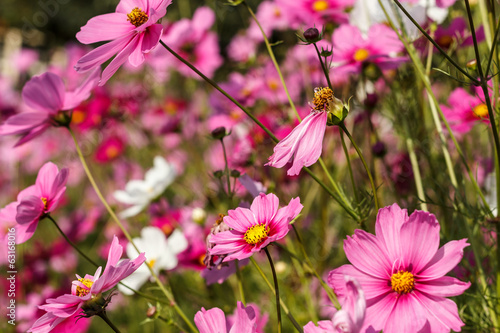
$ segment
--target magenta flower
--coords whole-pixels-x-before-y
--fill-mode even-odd
[[[408,217],[406,209],[402,209],[396,204],[379,210],[376,223],[376,236],[361,230],[356,230],[354,236],[347,238],[344,243],[345,254],[352,265],[345,265],[330,272],[328,282],[338,296],[342,304],[348,292],[345,286],[344,275],[348,275],[358,280],[365,294],[367,307],[363,330],[371,326],[376,331],[382,330],[386,333],[405,332],[439,332],[460,331],[464,324],[459,317],[456,304],[445,297],[461,295],[471,284],[445,275],[459,263],[463,256],[463,248],[467,247],[466,239],[449,242],[439,249],[439,237],[440,226],[434,215],[423,211],[416,211]]]
[[[123,247],[118,243],[118,238],[114,236],[108,255],[108,262],[101,276],[102,267],[98,268],[93,276],[87,274],[83,278],[76,274],[78,280],[72,282],[71,294],[66,294],[53,299],[47,299],[45,305],[39,306],[39,308],[47,312],[35,322],[28,332],[49,332],[60,323],[67,318],[79,312],[83,312],[83,316],[99,315],[99,311],[105,311],[105,306],[110,302],[110,297],[104,300],[101,294],[111,289],[123,279],[131,274],[141,266],[146,260],[144,253],[141,253],[135,260],[125,259],[120,261],[123,251]]]
[[[35,111],[17,114],[7,119],[7,121],[0,126],[0,136],[20,134],[23,137],[15,144],[18,146],[28,141],[41,134],[48,128],[54,125],[57,125],[60,120],[65,120],[59,116],[66,116],[63,111],[73,109],[89,97],[92,90],[97,83],[99,73],[96,69],[78,88],[71,92],[65,91],[64,84],[61,78],[57,75],[51,72],[47,72],[39,76],[35,76],[25,84],[22,93],[24,103]]]
[[[194,318],[195,323],[200,333],[215,333],[213,332],[222,333],[255,333],[260,332],[262,328],[259,322],[257,313],[258,309],[254,306],[250,305],[246,307],[240,302],[237,302],[237,308],[235,312],[233,320],[234,324],[232,325],[228,324],[224,312],[218,308],[214,308],[207,310],[203,308],[197,312]],[[267,319],[264,316],[264,324]]]
[[[166,13],[166,9],[172,0],[121,0],[117,6],[116,12],[97,16],[89,20],[75,36],[83,45],[105,41],[111,41],[91,51],[80,59],[75,67],[78,72],[84,72],[99,66],[115,55],[116,56],[103,71],[99,85],[104,85],[109,79],[127,59],[132,66],[137,67],[144,62],[144,54],[149,52],[157,46],[163,32],[163,26],[157,23]]]
[[[319,321],[317,327],[310,321],[304,328],[304,333],[334,333],[338,332],[353,333],[361,332],[363,326],[366,308],[366,302],[365,297],[360,285],[354,278],[345,275],[345,287],[346,293],[344,303],[341,310],[335,313],[332,320],[324,321]]]
[[[300,198],[292,199],[288,205],[279,209],[279,200],[276,195],[260,193],[254,200],[250,209],[238,207],[234,210],[228,211],[228,216],[224,217],[223,222],[231,229],[211,236],[209,242],[215,245],[210,251],[210,255],[227,255],[223,261],[225,262],[236,259],[241,260],[250,257],[253,253],[258,252],[272,242],[276,241],[285,237],[288,232],[290,227],[289,223],[299,214],[303,207],[300,203]]]
[[[54,211],[66,189],[65,185],[67,181],[69,172],[67,168],[60,169],[54,164],[48,161],[40,170],[37,177],[35,185],[30,186],[19,193],[17,199],[17,213],[15,218],[17,223],[16,230],[16,243],[19,244],[24,242],[31,238],[36,230],[39,221],[44,215]]]

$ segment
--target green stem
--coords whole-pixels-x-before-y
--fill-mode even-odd
[[[375,207],[375,209],[378,213],[379,208],[380,208],[377,196],[377,190],[370,170],[364,158],[362,153],[349,132],[345,126],[345,125],[342,121],[338,126],[341,128],[348,137],[351,143],[352,144],[361,160],[362,163],[366,171],[372,188]]]
[[[268,52],[273,63],[278,73],[279,77],[288,99],[290,105],[296,116],[299,121],[302,121],[299,114],[290,95],[286,84],[278,63],[275,57],[274,53],[267,37],[257,18],[252,10],[244,0],[243,3],[245,5],[253,19],[255,21],[261,32]]]
[[[232,196],[229,170],[228,161],[225,147],[224,142],[222,137],[220,140],[223,150],[224,159],[225,163],[225,171],[227,178],[227,194],[229,199],[231,200],[232,198]]]
[[[71,247],[72,247],[84,258],[89,262],[96,267],[99,267],[99,265],[97,264],[78,248],[65,234],[54,219],[52,217],[49,213],[45,216],[51,221],[52,221],[55,226],[60,233]]]
[[[322,59],[321,55],[317,46],[316,43],[313,43],[314,46],[321,64],[328,85],[330,89],[333,89],[332,86],[329,75],[329,72],[324,63]]]
[[[303,331],[302,326],[299,325],[289,310],[285,303],[280,299],[279,302],[281,306],[295,328],[299,333],[303,333]],[[275,289],[262,270],[258,264],[253,257],[250,257],[250,260],[259,273],[262,277],[265,282],[273,293],[273,294],[277,294],[276,293]]]
[[[78,142],[74,133],[70,127],[67,127],[74,141],[77,153],[87,176],[94,190],[102,203],[112,218],[117,224],[120,228],[124,235],[138,253],[141,253],[137,247],[133,241],[130,235],[111,208],[102,194],[96,182],[95,181],[91,172],[80,149]],[[186,323],[192,331],[192,332],[197,333],[197,331],[195,327],[176,303],[173,297],[166,289],[161,282],[158,276],[150,266],[146,265],[158,286],[170,302],[178,314]]]
[[[266,254],[269,261],[272,272],[275,287],[276,305],[277,316],[278,324],[278,333],[282,333],[281,312],[280,300],[279,291],[279,287],[278,283],[277,276],[273,262],[272,258],[269,252],[267,246],[264,250]]]
[[[246,303],[243,285],[241,270],[239,266],[239,261],[237,260],[235,260],[236,272],[238,288],[239,290],[241,302],[244,304],[242,305],[246,305]]]
[[[107,316],[105,312],[103,310],[98,316],[103,319],[114,332],[119,333],[120,333],[120,331],[110,320]]]
[[[355,198],[356,202],[359,203],[359,200],[357,191],[354,179],[353,172],[351,164],[349,155],[345,141],[343,133],[343,131],[339,131],[339,133],[344,153],[345,154],[349,172],[350,178],[352,185]]]

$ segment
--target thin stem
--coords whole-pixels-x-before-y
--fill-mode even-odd
[[[378,213],[379,208],[379,204],[377,196],[377,190],[371,174],[371,172],[364,158],[362,153],[349,132],[345,126],[345,125],[342,121],[338,126],[341,128],[348,137],[351,143],[355,149],[357,153],[360,158],[369,178],[370,183],[372,188],[374,201],[375,209]]]
[[[290,312],[288,308],[283,301],[283,300],[280,299],[279,301],[284,311],[285,312],[295,328],[299,333],[303,333],[303,331],[302,326],[299,325],[293,316]],[[258,264],[253,257],[250,257],[250,260],[259,273],[262,277],[265,282],[273,293],[276,294],[276,293],[275,289],[262,270]]]
[[[137,247],[133,241],[130,235],[111,208],[102,194],[89,169],[84,157],[82,153],[75,135],[71,128],[67,127],[74,141],[76,150],[82,165],[89,180],[97,195],[104,206],[112,218],[118,225],[125,236],[132,245],[137,252],[137,253],[141,253]],[[194,333],[198,333],[196,329],[189,319],[186,316],[182,310],[176,303],[174,297],[169,293],[165,287],[161,282],[158,276],[150,266],[146,265],[159,288],[164,294],[170,302],[173,307],[178,314],[185,322]]]
[[[453,66],[463,74],[476,85],[480,82],[477,80],[467,72],[451,58],[427,32],[421,27],[401,4],[398,0],[393,0],[396,4],[403,12],[406,16],[420,31],[424,35],[439,51]]]
[[[498,36],[500,31],[500,19],[499,22],[497,24],[494,37],[492,44],[492,45],[488,59],[488,62],[485,71],[485,73],[487,76],[490,71],[490,68],[496,48]]]
[[[49,220],[53,222],[53,223],[60,233],[71,247],[72,247],[83,257],[89,262],[96,267],[99,267],[99,265],[97,264],[78,248],[65,234],[54,219],[52,217],[50,214],[47,214],[46,216]]]
[[[98,316],[104,320],[113,331],[117,333],[121,333],[119,329],[113,324],[107,316],[105,312],[101,312]]]
[[[246,303],[244,291],[242,278],[241,269],[239,266],[239,261],[237,260],[235,260],[236,272],[238,288],[239,290],[241,302],[244,304],[242,305],[246,305]]]
[[[232,198],[231,186],[230,179],[229,169],[227,156],[225,146],[223,139],[222,137],[220,140],[223,150],[224,159],[225,163],[225,171],[227,178],[227,194],[229,199],[231,200]]]
[[[321,55],[317,46],[316,43],[313,43],[313,44],[315,48],[319,59],[324,73],[327,81],[327,83],[330,89],[332,89],[332,86],[329,75],[329,72],[322,59]]]
[[[279,291],[279,287],[278,283],[277,276],[273,262],[272,258],[269,252],[267,246],[264,250],[266,254],[269,261],[273,276],[274,283],[275,287],[276,305],[277,309],[276,308],[277,313],[278,327],[278,333],[282,333],[281,313],[280,300]]]
[[[261,32],[268,52],[273,63],[278,73],[279,77],[288,99],[290,105],[296,116],[299,121],[301,121],[301,118],[299,114],[290,95],[286,84],[278,63],[275,57],[274,53],[267,37],[257,18],[252,10],[244,0],[243,3],[245,5],[253,19],[255,21]]]
[[[409,132],[408,125],[405,120],[405,128],[407,137],[406,142],[411,163],[417,192],[418,197],[420,200],[420,206],[423,211],[428,211],[427,204],[423,201],[425,200],[425,196],[423,188],[422,179],[420,173],[420,168],[418,164],[417,156],[416,156],[413,143],[413,139],[411,137]]]
[[[353,172],[351,164],[349,155],[345,141],[343,133],[343,131],[339,131],[339,133],[344,153],[345,154],[349,172],[350,178],[352,185],[355,198],[356,202],[360,202],[359,201],[357,190],[354,179]]]

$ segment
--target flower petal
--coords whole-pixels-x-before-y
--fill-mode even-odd
[[[380,209],[377,215],[376,224],[376,237],[384,244],[391,262],[393,262],[401,257],[400,236],[400,231],[401,227],[408,219],[407,209],[401,209],[396,203],[394,204]]]
[[[208,310],[208,311],[203,308],[195,314],[194,321],[200,333],[210,333],[219,332],[223,333],[227,332],[226,325],[226,321],[224,313],[221,309],[217,308],[213,308]]]
[[[447,243],[437,251],[433,258],[430,261],[418,274],[419,281],[433,280],[442,277],[446,274],[458,264],[463,257],[463,249],[469,245],[466,239],[451,241]]]
[[[225,216],[223,220],[226,225],[235,230],[245,234],[249,227],[259,224],[254,214],[250,209],[238,207],[234,210],[229,210],[227,216]]]
[[[38,111],[41,111],[53,114],[62,109],[65,96],[65,88],[62,79],[57,75],[51,72],[47,72],[43,74],[34,77],[24,85],[22,92],[23,101],[31,108]]]
[[[97,16],[90,19],[85,26],[81,27],[80,31],[75,35],[78,41],[83,44],[90,44],[103,41],[114,40],[123,36],[136,29],[136,27],[128,21],[127,15],[123,13],[118,13],[110,13]]]
[[[258,224],[263,223],[268,224],[273,218],[277,211],[279,207],[279,200],[277,196],[271,193],[269,194],[260,193],[259,196],[255,197],[250,208],[256,218]]]
[[[436,280],[425,281],[421,282],[418,279],[415,283],[415,288],[420,292],[439,297],[451,297],[461,295],[464,291],[470,287],[471,283],[469,282],[463,282],[455,278],[447,276],[444,276]]]

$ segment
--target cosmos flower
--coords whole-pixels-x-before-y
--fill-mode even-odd
[[[150,266],[157,275],[163,269],[170,270],[176,267],[178,263],[177,255],[186,249],[188,246],[187,240],[181,231],[176,230],[167,238],[161,229],[154,227],[146,227],[141,230],[141,237],[132,240],[139,250],[144,252],[149,260],[141,266],[132,274],[123,280],[124,284],[134,289],[138,290],[151,277],[151,273],[146,265]],[[137,251],[130,242],[125,249],[129,258],[137,255]],[[118,288],[122,293],[130,295],[133,293],[131,290],[120,285]]]
[[[84,72],[98,67],[115,55],[116,56],[103,71],[99,85],[104,85],[109,79],[127,59],[132,66],[136,67],[144,63],[144,54],[149,52],[157,46],[163,33],[163,26],[157,23],[166,13],[166,9],[172,0],[121,0],[117,6],[115,13],[111,13],[97,16],[89,20],[75,36],[82,44],[90,44],[105,41],[111,41],[89,52],[78,61],[75,69],[79,72]]]
[[[416,211],[408,217],[406,210],[401,208],[396,204],[379,210],[376,223],[376,234],[372,235],[362,230],[356,230],[353,236],[344,241],[344,250],[348,259],[353,264],[341,266],[329,273],[328,283],[332,287],[342,303],[348,293],[343,276],[348,275],[358,280],[365,294],[367,307],[363,330],[371,326],[376,331],[382,330],[386,333],[405,332],[438,332],[460,331],[464,324],[458,314],[457,304],[445,297],[461,295],[471,284],[445,275],[457,265],[463,256],[463,248],[469,245],[465,239],[449,242],[439,249],[440,233],[440,226],[434,215],[423,211]]]
[[[115,191],[113,195],[117,201],[125,204],[134,205],[118,214],[122,218],[128,218],[136,215],[144,209],[151,201],[155,199],[164,192],[166,188],[170,185],[176,176],[176,172],[173,166],[160,156],[156,156],[154,159],[154,166],[146,172],[144,180],[132,180],[127,183],[124,190]]]
[[[82,310],[84,316],[99,315],[100,311],[104,312],[107,304],[109,303],[111,296],[106,299],[103,298],[102,293],[111,289],[122,280],[134,272],[143,264],[146,259],[143,252],[134,260],[125,259],[120,261],[121,256],[124,248],[118,243],[118,238],[114,236],[108,255],[108,262],[101,276],[102,267],[98,268],[93,276],[87,274],[83,278],[76,274],[77,280],[72,282],[71,294],[67,294],[46,300],[47,304],[38,307],[47,312],[35,322],[28,332],[49,332],[55,328],[58,324]]]
[[[78,88],[70,92],[65,90],[64,84],[61,78],[57,75],[51,72],[47,72],[41,75],[32,77],[24,86],[22,92],[23,102],[34,111],[19,113],[7,119],[0,127],[0,136],[21,134],[22,138],[15,144],[18,146],[31,140],[41,134],[51,126],[56,126],[70,119],[69,113],[63,111],[74,109],[76,107],[89,97],[92,90],[96,85],[98,80],[99,72],[96,68]]]
[[[292,199],[288,205],[279,209],[279,200],[277,196],[271,193],[267,195],[262,193],[254,199],[250,209],[238,207],[234,210],[230,210],[227,216],[223,217],[223,222],[231,229],[211,236],[209,242],[215,245],[209,250],[211,255],[227,255],[223,261],[225,262],[236,259],[241,260],[250,257],[253,253],[258,252],[272,242],[276,241],[285,237],[289,230],[291,221],[299,214],[303,207],[300,203],[300,198]]]
[[[7,220],[14,220],[17,222],[16,229],[16,243],[20,244],[25,242],[31,238],[35,232],[41,218],[56,209],[62,196],[66,189],[65,185],[67,181],[69,172],[67,168],[60,169],[54,164],[48,161],[40,170],[37,177],[35,185],[30,186],[23,190],[18,194],[17,201],[9,204],[1,211],[0,215]]]

